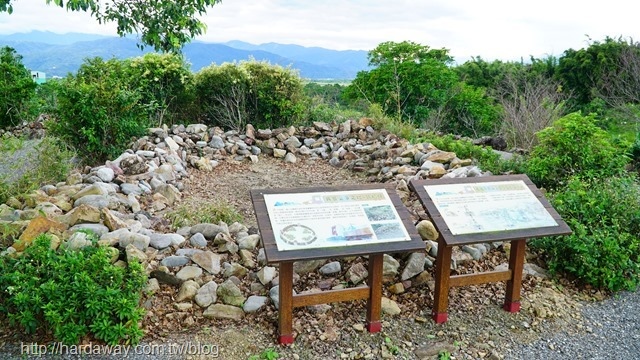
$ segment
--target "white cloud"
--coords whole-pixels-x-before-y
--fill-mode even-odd
[[[220,42],[239,40],[254,43],[274,42],[326,47],[334,49],[371,49],[381,42],[410,40],[434,48],[447,48],[458,59],[463,61],[478,55],[486,59],[516,60],[521,57],[553,55],[559,56],[568,48],[580,48],[587,45],[587,33],[593,40],[602,40],[606,36],[640,38],[640,32],[636,18],[640,4],[625,0],[591,1],[538,0],[537,2],[512,0],[492,0],[488,1],[466,0],[449,1],[443,0],[330,0],[320,1],[298,0],[224,0],[221,4],[213,6],[203,18],[208,26],[208,32],[198,40]],[[0,14],[0,34],[38,30],[57,32],[84,32],[116,35],[114,24],[100,25],[87,13],[68,13],[63,9],[45,5],[45,0],[14,0],[14,15]]]

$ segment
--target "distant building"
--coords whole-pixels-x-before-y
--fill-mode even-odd
[[[46,74],[43,72],[35,71],[31,71],[31,75],[33,80],[38,84],[42,84],[46,82]]]

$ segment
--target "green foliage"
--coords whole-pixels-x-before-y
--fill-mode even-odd
[[[118,156],[125,150],[132,139],[144,135],[149,124],[145,106],[141,101],[142,95],[127,84],[124,62],[114,59],[105,62],[101,58],[86,59],[75,77],[70,75],[62,81],[57,94],[58,107],[55,120],[48,123],[48,129],[72,147],[83,150],[82,155],[95,161],[101,161]]]
[[[0,175],[0,203],[6,202],[9,197],[24,195],[46,184],[56,183],[65,179],[73,166],[72,159],[75,154],[67,148],[65,144],[55,137],[46,137],[36,144],[33,150],[27,150],[25,154],[17,155],[19,159],[11,155],[17,151],[22,149],[25,142],[14,137],[0,140],[0,155],[5,159],[12,159],[9,164],[11,171]]]
[[[394,344],[390,337],[385,337],[384,342],[385,340],[385,345],[389,352],[393,355],[398,355],[400,352],[400,350],[398,346]]]
[[[605,179],[583,179],[579,177],[572,177],[564,188],[550,194],[550,199],[554,207],[573,230],[573,234],[569,236],[544,238],[533,241],[532,246],[542,250],[550,270],[557,273],[566,273],[587,284],[612,291],[635,288],[640,281],[640,212],[640,188],[635,178],[624,176]]]
[[[486,134],[494,129],[498,114],[492,102],[481,89],[466,85],[458,80],[458,75],[449,65],[452,60],[446,49],[434,49],[411,42],[406,41],[401,43],[387,42],[381,44],[369,53],[370,65],[375,66],[372,70],[359,72],[356,78],[345,90],[343,96],[353,104],[364,101],[370,104],[380,104],[386,115],[401,121],[405,121],[434,130],[460,133],[464,135]]]
[[[585,178],[597,178],[621,174],[629,160],[622,149],[617,148],[611,143],[609,135],[604,131],[595,125],[595,119],[593,115],[584,116],[579,113],[572,113],[558,120],[551,126],[538,133],[539,144],[533,149],[527,164],[527,175],[540,187],[554,189],[565,183],[567,179],[575,175]]]
[[[181,204],[171,211],[165,214],[165,218],[171,221],[173,229],[177,229],[184,226],[190,226],[202,223],[215,223],[224,222],[228,224],[242,221],[242,216],[231,206],[225,202],[213,203],[208,203],[186,204]]]
[[[220,2],[220,0],[183,0],[179,1],[151,0],[141,1],[113,0],[106,2],[95,0],[45,0],[48,5],[52,3],[57,6],[64,7],[69,11],[76,11],[89,12],[100,23],[113,22],[117,23],[117,33],[121,36],[132,34],[138,34],[140,42],[139,47],[143,48],[145,44],[151,46],[157,51],[172,52],[179,52],[182,46],[187,43],[194,37],[204,33],[206,26],[199,18],[206,13],[207,8]],[[6,12],[10,15],[13,11],[12,0],[0,0],[0,12]]]
[[[6,315],[11,325],[22,327],[27,333],[32,333],[39,329],[50,330],[56,340],[69,344],[78,344],[85,335],[92,334],[96,338],[110,344],[125,343],[138,344],[143,334],[138,324],[142,319],[144,311],[138,307],[141,291],[147,281],[140,263],[132,262],[125,269],[111,264],[111,254],[106,247],[91,246],[78,250],[50,250],[50,236],[41,234],[18,258],[0,257],[0,311]]]
[[[259,128],[274,128],[299,123],[304,119],[307,109],[307,97],[304,95],[302,81],[298,75],[290,69],[272,65],[264,62],[247,61],[236,64],[226,63],[220,66],[213,65],[203,69],[196,74],[194,88],[197,106],[200,110],[202,120],[210,124],[227,128],[242,129],[250,120],[253,125]]]
[[[253,355],[249,357],[249,360],[274,360],[279,358],[280,356],[277,351],[273,348],[267,348],[259,355]]]
[[[140,102],[145,105],[149,114],[151,124],[155,126],[174,123],[178,120],[185,120],[182,109],[188,107],[189,97],[187,89],[192,80],[192,75],[187,64],[182,56],[173,54],[166,54],[148,53],[141,57],[134,58],[125,63],[127,74],[128,87],[140,93],[141,97]]]
[[[558,63],[556,75],[562,83],[564,90],[573,94],[573,100],[572,105],[574,109],[583,109],[599,97],[611,95],[612,90],[611,75],[619,73],[621,61],[621,56],[630,50],[637,55],[640,54],[640,46],[632,41],[620,38],[616,39],[607,37],[602,41],[592,41],[588,47],[579,50],[569,49],[564,52]]]
[[[411,141],[414,143],[430,143],[438,149],[456,153],[457,157],[461,159],[473,159],[483,171],[488,171],[494,174],[506,174],[504,173],[515,174],[524,173],[525,169],[525,158],[514,154],[512,158],[508,160],[502,159],[501,156],[490,148],[474,145],[470,139],[466,138],[459,138],[449,134],[445,135],[441,135],[431,132],[423,132],[416,138]]]
[[[13,48],[5,47],[0,48],[0,128],[17,125],[23,118],[26,106],[34,95],[37,85],[31,78],[30,72],[22,63],[22,58]],[[0,9],[2,8],[0,3]]]

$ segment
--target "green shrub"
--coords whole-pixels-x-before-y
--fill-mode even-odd
[[[209,203],[181,204],[164,216],[171,221],[174,230],[184,226],[192,226],[201,223],[218,223],[221,221],[229,224],[242,221],[242,216],[231,206],[225,202],[220,202],[216,203]]]
[[[193,77],[188,65],[180,55],[172,54],[166,54],[148,53],[141,57],[134,58],[124,63],[127,68],[127,80],[129,88],[134,89],[141,95],[140,101],[147,109],[151,124],[158,126],[175,123],[176,121],[186,120],[184,109],[189,107],[190,95],[188,89]]]
[[[30,334],[41,328],[52,332],[55,340],[70,344],[78,344],[81,338],[89,334],[109,344],[124,343],[137,344],[142,337],[143,333],[139,326],[144,311],[139,307],[140,295],[146,280],[142,266],[136,262],[132,262],[125,268],[113,265],[110,260],[112,255],[106,247],[91,246],[78,250],[50,250],[50,236],[40,234],[19,258],[0,257],[0,311],[6,315],[11,325],[19,326]]]
[[[22,64],[22,58],[13,48],[5,46],[0,49],[0,128],[18,125],[23,119],[23,114],[26,110],[27,105],[35,93],[36,83],[32,80],[30,71]]]
[[[585,178],[597,178],[621,174],[629,160],[625,154],[625,150],[617,148],[611,143],[609,135],[603,130],[595,125],[595,115],[584,116],[579,113],[572,113],[558,120],[551,126],[538,133],[539,143],[533,150],[527,163],[527,175],[540,187],[553,189],[565,183],[567,179],[575,175]]]
[[[307,104],[308,100],[303,91],[302,79],[292,70],[264,62],[246,61],[238,64],[227,63],[220,66],[214,65],[205,68],[196,74],[194,88],[197,106],[201,112],[201,117],[209,124],[240,129],[250,122],[258,128],[268,128],[281,127],[299,123],[304,120],[307,110]]]
[[[573,231],[571,236],[543,238],[531,242],[534,247],[542,250],[550,270],[554,272],[570,274],[584,283],[614,291],[622,289],[633,289],[640,280],[640,187],[633,177],[614,177],[606,179],[583,179],[573,176],[565,187],[549,195],[551,202]]]
[[[132,139],[144,135],[149,125],[146,109],[141,100],[141,94],[127,85],[124,65],[121,61],[113,59],[106,62],[99,58],[85,60],[75,76],[70,75],[62,81],[57,95],[58,107],[54,121],[48,122],[48,129],[72,147],[82,151],[81,155],[86,159],[98,162],[117,157],[125,150]]]
[[[10,170],[5,174],[0,174],[0,203],[5,203],[10,196],[18,196],[26,194],[46,184],[56,183],[65,179],[74,165],[72,161],[75,154],[65,144],[55,137],[48,136],[39,141],[32,140],[28,142],[14,137],[0,139],[0,153]],[[32,144],[37,143],[31,150],[25,148],[26,144]],[[20,155],[14,154],[21,149],[26,153]]]

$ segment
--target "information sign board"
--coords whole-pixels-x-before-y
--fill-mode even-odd
[[[399,241],[410,241],[411,239],[386,190],[382,189],[297,193],[264,194],[264,200],[279,251],[383,243]]]

